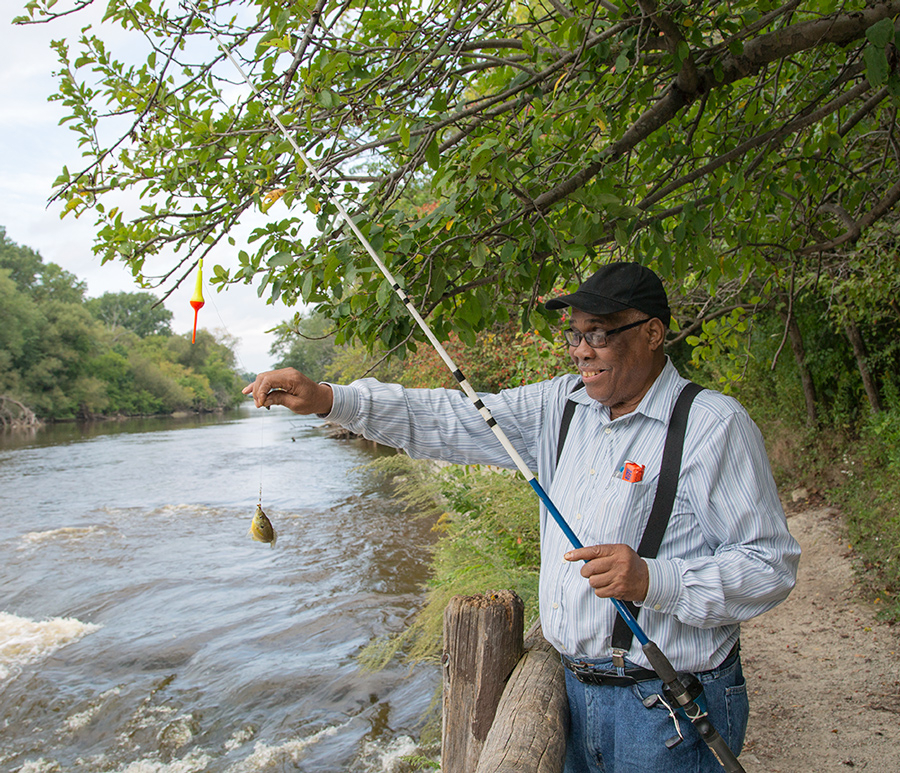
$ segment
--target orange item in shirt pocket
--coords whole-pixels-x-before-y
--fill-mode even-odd
[[[641,481],[643,477],[645,466],[630,461],[626,461],[623,468],[622,479],[634,483]]]

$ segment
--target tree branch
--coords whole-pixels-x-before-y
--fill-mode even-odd
[[[545,210],[567,197],[583,186],[611,162],[621,157],[671,120],[703,90],[722,87],[759,72],[766,65],[783,58],[826,43],[845,44],[864,36],[866,29],[880,20],[900,13],[900,1],[882,3],[860,12],[834,15],[821,19],[800,23],[749,41],[740,56],[728,56],[722,64],[722,79],[717,79],[711,67],[698,71],[696,92],[685,93],[673,84],[659,100],[639,117],[619,140],[609,145],[599,153],[599,159],[534,199],[535,206]]]
[[[646,209],[680,188],[743,156],[751,150],[786,137],[816,123],[866,93],[870,88],[868,81],[862,81],[847,92],[818,109],[768,132],[750,139],[708,163],[696,169],[642,200],[637,206],[641,209]]]
[[[883,217],[900,199],[900,181],[897,181],[874,207],[864,216],[858,220],[840,236],[831,240],[810,245],[798,250],[798,254],[805,255],[817,252],[828,251],[847,243],[853,243],[858,240],[862,232]]]

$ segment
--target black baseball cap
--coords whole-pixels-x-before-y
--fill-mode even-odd
[[[666,292],[658,275],[640,264],[619,262],[605,265],[582,283],[576,292],[549,300],[544,307],[551,310],[573,307],[592,314],[603,315],[630,309],[636,309],[659,319],[668,327],[671,316]]]

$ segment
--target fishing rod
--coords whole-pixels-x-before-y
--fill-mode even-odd
[[[302,162],[309,173],[326,191],[326,197],[366,251],[453,375],[460,387],[478,411],[519,471],[535,492],[574,548],[579,549],[584,546],[470,384],[467,379],[440,342],[341,202],[332,192],[316,166],[312,163],[215,31],[206,21],[193,0],[182,0],[196,15],[255,96],[260,100],[266,112]],[[641,645],[644,653],[656,673],[668,689],[669,695],[697,730],[727,773],[746,773],[727,744],[711,723],[705,710],[696,700],[702,691],[702,686],[697,678],[683,679],[676,671],[668,659],[655,643],[651,641],[622,601],[611,597],[612,603]]]

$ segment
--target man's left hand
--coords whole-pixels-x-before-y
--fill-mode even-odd
[[[565,559],[571,561],[587,561],[581,569],[581,575],[588,579],[596,595],[603,598],[615,598],[623,601],[642,602],[646,597],[649,586],[649,571],[646,563],[630,546],[623,544],[608,544],[585,547],[565,553]]]

